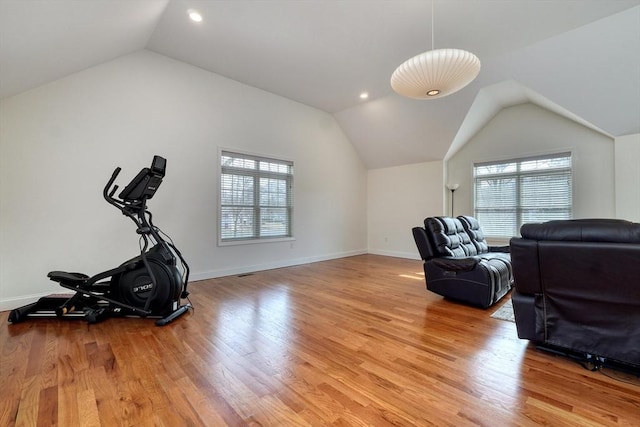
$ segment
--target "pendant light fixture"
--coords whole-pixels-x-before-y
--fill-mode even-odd
[[[472,53],[458,49],[434,49],[434,0],[432,0],[432,26],[432,50],[425,52],[407,60],[394,71],[391,78],[391,85],[395,92],[406,97],[417,99],[435,99],[449,95],[465,87],[475,79],[480,71],[480,60]]]

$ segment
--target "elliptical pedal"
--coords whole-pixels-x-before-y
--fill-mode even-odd
[[[95,324],[107,319],[110,315],[110,310],[106,307],[102,307],[95,309],[91,308],[85,309],[85,318],[89,324]]]
[[[192,307],[191,303],[188,303],[182,306],[181,306],[176,310],[169,315],[163,318],[159,319],[155,322],[156,326],[163,326],[171,322],[186,313]]]

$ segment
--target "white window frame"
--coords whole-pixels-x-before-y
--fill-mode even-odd
[[[295,240],[293,229],[293,181],[294,173],[292,160],[241,151],[235,149],[219,148],[217,161],[219,185],[217,190],[218,206],[218,219],[217,223],[218,233],[218,246],[224,246],[272,242],[291,241]],[[240,175],[253,177],[254,183],[253,201],[252,205],[237,205],[253,210],[254,220],[252,235],[247,237],[223,238],[223,209],[234,205],[223,205],[223,173],[236,171]],[[286,179],[288,189],[288,206],[285,206],[287,213],[287,235],[277,235],[273,236],[267,235],[260,236],[260,215],[262,210],[272,206],[260,206],[259,182],[260,178],[269,178]],[[261,162],[273,163],[288,166],[290,173],[285,173],[255,169],[227,167],[222,165],[222,156],[228,156]]]
[[[574,192],[573,167],[573,154],[569,151],[557,153],[524,157],[520,158],[477,162],[473,163],[473,204],[474,216],[477,218],[482,216],[481,212],[488,213],[492,211],[499,212],[501,208],[478,208],[477,203],[478,181],[492,178],[503,179],[507,179],[512,176],[515,180],[517,204],[512,208],[515,219],[515,234],[519,236],[519,231],[522,225],[528,221],[523,218],[526,212],[532,210],[522,205],[521,188],[523,178],[527,178],[555,174],[565,174],[568,178],[570,182],[570,193],[568,210],[564,213],[567,220],[573,217],[573,198]],[[538,169],[525,171],[521,170],[522,165],[527,162],[540,161],[560,158],[570,158],[570,164],[568,167],[558,168],[548,170]],[[485,166],[506,165],[516,163],[516,170],[509,172],[487,173],[481,175],[477,175],[478,168]],[[483,230],[488,238],[507,239],[516,236],[510,235],[499,235],[491,232],[490,227]],[[550,214],[547,218],[539,219],[543,221],[554,219],[560,219]],[[556,212],[567,209],[548,207],[550,211],[555,209]],[[503,208],[503,213],[509,213],[509,208]]]

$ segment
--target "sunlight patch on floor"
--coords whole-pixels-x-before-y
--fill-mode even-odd
[[[419,273],[401,274],[400,273],[399,277],[408,278],[416,280],[424,280],[424,272],[417,272]]]

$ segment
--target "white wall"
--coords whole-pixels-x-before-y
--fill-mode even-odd
[[[611,138],[530,103],[504,108],[457,153],[447,163],[447,183],[455,182],[460,184],[460,188],[455,192],[455,215],[473,214],[473,183],[472,170],[474,162],[508,159],[548,153],[572,152],[573,168],[573,214],[574,218],[605,217],[611,218],[615,216],[614,181],[614,144]]]
[[[368,172],[368,244],[370,253],[416,259],[420,259],[411,231],[414,226],[421,226],[425,217],[443,215],[443,161],[438,161],[429,162],[388,168],[374,169]]]
[[[48,271],[58,269],[93,274],[113,267],[138,253],[138,240],[132,223],[102,199],[102,189],[116,165],[124,168],[118,181],[123,186],[142,168],[149,165],[155,153],[168,158],[167,174],[161,188],[149,204],[156,224],[172,236],[193,269],[193,279],[199,279],[350,255],[367,252],[366,215],[367,172],[332,115],[147,51],[143,51],[114,60],[0,102],[0,310],[18,306],[35,295],[63,290],[45,277]],[[294,160],[294,242],[267,243],[217,248],[217,164],[218,146]]]
[[[616,217],[636,222],[640,222],[640,134],[634,134],[619,137],[615,139],[615,174],[616,186],[615,190],[616,200]]]

